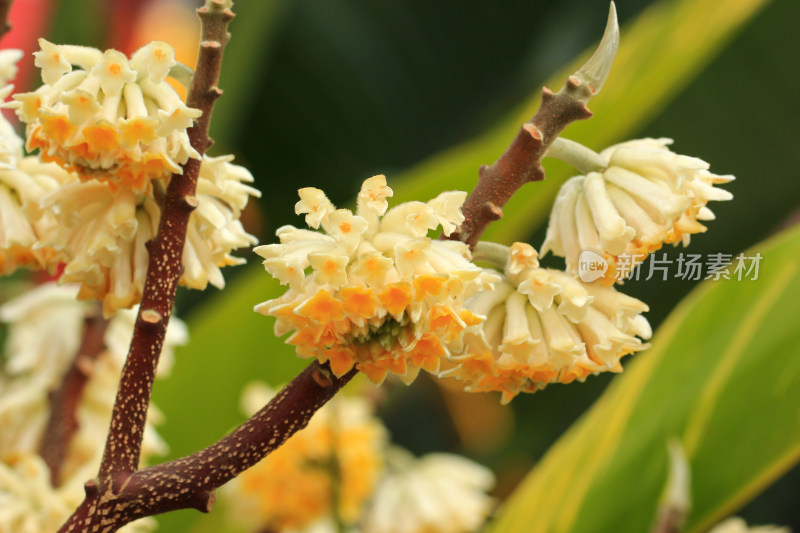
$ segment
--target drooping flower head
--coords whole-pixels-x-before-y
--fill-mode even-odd
[[[165,79],[176,64],[172,47],[162,42],[152,42],[138,50],[130,59],[116,50],[103,51],[80,46],[58,45],[39,39],[40,49],[35,55],[35,63],[41,70],[44,85],[35,91],[15,95],[13,105],[21,121],[26,123],[27,149],[31,151],[39,148],[43,161],[53,161],[68,170],[75,172],[84,180],[96,179],[141,190],[148,188],[150,180],[167,178],[173,173],[182,173],[181,167],[190,157],[199,159],[199,154],[191,147],[186,130],[202,112],[186,106]]]
[[[256,312],[276,317],[275,332],[279,337],[291,332],[287,342],[295,346],[299,356],[330,362],[332,370],[341,376],[355,366],[378,384],[390,371],[411,382],[422,368],[432,372],[438,371],[441,358],[448,354],[444,343],[457,337],[466,326],[476,322],[477,317],[462,308],[463,300],[500,278],[469,263],[470,251],[464,243],[431,239],[426,234],[441,225],[448,234],[464,220],[460,208],[466,195],[462,192],[446,192],[427,203],[409,201],[387,211],[387,198],[393,195],[383,175],[366,179],[358,196],[356,213],[334,207],[321,190],[313,188],[300,189],[296,212],[306,214],[306,222],[314,231],[285,226],[276,231],[281,243],[257,247],[255,251],[263,257],[266,270],[289,288],[282,297],[256,305]]]
[[[60,282],[81,284],[79,298],[103,300],[105,314],[110,315],[117,309],[128,308],[141,300],[148,263],[148,253],[145,245],[157,232],[161,211],[152,189],[163,192],[163,187],[158,183],[149,191],[137,191],[129,187],[115,188],[101,181],[79,181],[71,174],[62,171],[57,176],[60,181],[58,188],[39,201],[41,213],[52,213],[59,225],[37,244],[57,251],[56,261],[66,263]],[[231,256],[232,249],[255,244],[256,239],[244,231],[239,218],[249,198],[261,194],[247,184],[254,179],[245,168],[231,163],[233,156],[212,158],[204,156],[199,173],[196,194],[198,205],[190,216],[183,256],[183,272],[179,283],[190,288],[205,289],[208,283],[220,288],[225,284],[220,268],[243,263],[243,259]]]
[[[733,180],[733,176],[719,176],[708,171],[709,164],[697,158],[680,155],[669,150],[670,139],[641,139],[615,145],[594,156],[591,164],[598,170],[568,180],[561,188],[552,210],[542,253],[549,251],[566,259],[567,271],[578,276],[578,260],[582,251],[591,250],[607,260],[610,267],[606,273],[606,283],[613,283],[619,258],[624,255],[629,268],[640,262],[650,253],[669,243],[688,245],[692,234],[703,232],[707,229],[700,221],[714,220],[714,215],[706,205],[711,200],[731,200],[732,194],[713,186]]]
[[[351,525],[360,519],[364,505],[373,493],[383,468],[383,459],[387,436],[385,429],[378,418],[373,415],[367,401],[359,397],[338,395],[315,413],[307,427],[299,431],[259,463],[244,472],[226,486],[223,495],[230,504],[232,512],[238,522],[245,522],[254,530],[284,531],[289,530],[303,530],[321,521]],[[263,407],[274,394],[261,384],[251,384],[245,390],[243,401],[246,413],[251,414]]]
[[[550,383],[569,383],[603,371],[621,372],[622,368],[619,361],[621,357],[647,347],[637,336],[646,339],[652,334],[648,322],[640,313],[649,310],[645,304],[606,286],[584,283],[559,270],[539,268],[537,251],[526,243],[515,243],[510,249],[497,245],[478,243],[475,255],[487,252],[487,258],[498,264],[504,264],[503,281],[492,291],[481,292],[465,301],[465,307],[474,314],[485,317],[484,321],[465,330],[463,337],[451,343],[451,361],[457,365],[441,373],[439,377],[453,377],[464,383],[469,392],[500,391],[505,404],[520,392],[535,392]]]

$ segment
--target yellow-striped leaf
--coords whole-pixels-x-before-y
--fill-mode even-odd
[[[666,442],[672,437],[680,438],[691,466],[693,507],[687,531],[700,533],[741,506],[800,459],[800,343],[796,342],[800,320],[796,312],[800,291],[800,228],[755,247],[746,256],[762,255],[758,280],[735,279],[705,282],[678,307],[656,333],[651,349],[636,356],[585,416],[554,445],[508,501],[489,531],[501,533],[568,532],[572,533],[639,532],[648,531],[656,513],[657,502],[666,480],[668,462]]]

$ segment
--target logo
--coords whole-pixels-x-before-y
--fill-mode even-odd
[[[608,269],[608,264],[604,257],[593,251],[589,250],[585,250],[580,253],[578,264],[578,276],[581,281],[588,283],[592,282],[603,277]]]

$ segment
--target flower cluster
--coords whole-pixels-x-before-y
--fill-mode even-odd
[[[362,530],[377,533],[470,533],[478,530],[495,502],[486,493],[494,484],[494,477],[489,470],[465,458],[449,454],[431,454],[417,459],[404,449],[389,445],[386,430],[372,412],[369,402],[360,396],[338,395],[314,414],[307,426],[288,439],[282,446],[228,484],[221,495],[231,517],[250,531],[278,531],[296,533],[334,533],[338,531]],[[243,409],[251,414],[268,402],[274,394],[266,386],[255,383],[244,388]]]
[[[612,146],[599,154],[593,154],[591,165],[598,169],[570,179],[561,189],[553,207],[542,253],[549,251],[566,259],[567,271],[578,276],[578,259],[582,251],[590,250],[605,258],[610,264],[605,276],[606,284],[612,284],[616,276],[616,260],[621,254],[642,259],[666,243],[689,245],[690,235],[706,231],[706,227],[699,221],[714,220],[714,215],[706,205],[709,201],[731,200],[732,194],[713,186],[733,180],[733,176],[719,176],[708,171],[709,165],[700,159],[676,154],[669,150],[671,139],[640,139]]]
[[[145,243],[156,235],[161,215],[161,204],[172,173],[180,173],[188,157],[201,157],[190,147],[186,129],[199,114],[185,106],[165,79],[175,63],[171,48],[163,43],[150,43],[128,59],[112,49],[104,53],[92,48],[54,45],[43,40],[35,58],[46,84],[33,93],[18,94],[11,105],[27,125],[28,149],[40,148],[39,157],[22,157],[21,142],[9,125],[0,118],[0,273],[10,273],[21,265],[61,272],[59,282],[80,284],[79,298],[103,300],[104,315],[111,316],[115,310],[133,306],[141,300],[149,258]],[[245,231],[239,219],[250,197],[261,194],[249,185],[254,179],[246,169],[232,163],[233,156],[202,157],[195,197],[198,203],[188,222],[180,284],[204,290],[209,283],[220,288],[225,284],[220,268],[246,262],[231,255],[233,249],[256,244],[256,239]],[[73,64],[82,68],[73,72]]]
[[[378,384],[391,371],[410,383],[422,369],[436,373],[447,354],[446,342],[454,339],[468,326],[480,320],[462,306],[464,299],[491,286],[499,277],[472,264],[468,247],[464,243],[431,239],[426,234],[440,225],[447,235],[464,220],[460,208],[466,195],[462,192],[445,192],[427,203],[411,202],[401,204],[388,211],[387,198],[393,194],[381,174],[365,180],[359,193],[356,214],[347,209],[336,209],[318,188],[301,188],[296,213],[305,213],[307,226],[324,232],[285,226],[276,230],[281,243],[256,247],[268,272],[290,288],[284,295],[256,306],[257,312],[276,317],[275,332],[278,337],[292,332],[287,342],[296,346],[298,355],[330,363],[332,370],[341,376],[355,366]]]
[[[569,383],[603,371],[621,372],[622,368],[619,361],[621,357],[648,347],[637,336],[646,339],[651,335],[650,325],[640,313],[649,310],[644,303],[618,292],[612,287],[584,283],[559,270],[539,268],[537,251],[526,243],[516,243],[509,249],[502,246],[479,243],[475,252],[477,257],[504,265],[503,280],[493,291],[480,293],[468,299],[463,306],[485,320],[466,329],[462,336],[449,345],[454,366],[441,373],[440,377],[453,377],[464,383],[468,391],[501,391],[504,404],[521,392],[535,392],[550,383]]]
[[[296,433],[283,445],[230,483],[226,488],[233,514],[248,522],[253,531],[272,531],[303,530],[332,516],[343,523],[352,525],[360,519],[363,507],[373,492],[383,467],[383,453],[386,443],[386,432],[379,420],[372,415],[368,402],[359,397],[337,396],[315,414],[306,428]],[[265,405],[274,394],[261,384],[250,384],[244,391],[243,406],[249,415]]]
[[[81,284],[80,298],[103,300],[105,314],[109,315],[117,309],[130,307],[140,301],[148,264],[148,254],[145,243],[155,236],[160,219],[161,209],[154,195],[128,188],[114,189],[106,183],[95,181],[84,182],[65,172],[55,172],[49,171],[60,178],[59,187],[39,200],[41,211],[55,217],[58,223],[40,245],[56,251],[56,260],[66,264],[60,281]],[[239,218],[250,196],[259,196],[259,192],[246,184],[253,181],[251,174],[243,167],[231,163],[233,156],[213,158],[203,156],[196,193],[198,207],[190,216],[183,256],[183,270],[180,283],[191,288],[205,289],[208,283],[222,289],[225,282],[219,267],[240,264],[245,261],[231,256],[232,249],[256,244],[256,239],[244,231]]]
[[[495,480],[491,471],[463,457],[450,454],[436,453],[416,458],[401,448],[393,447],[387,451],[387,471],[375,493],[374,500],[365,521],[364,530],[376,533],[465,533],[478,531],[494,505],[494,500],[485,493],[493,487]]]
[[[125,360],[135,317],[134,310],[121,311],[109,321],[103,337],[105,350],[93,359],[78,354],[85,321],[97,314],[93,305],[76,300],[77,286],[59,286],[51,283],[42,285],[0,307],[0,319],[10,325],[5,345],[5,365],[0,370],[0,520],[0,531],[31,533],[56,529],[84,498],[83,483],[97,473],[120,374]],[[82,369],[89,377],[76,413],[78,428],[69,445],[56,484],[51,483],[51,472],[38,453],[50,410],[48,395],[57,388],[77,355]],[[166,447],[152,425],[161,415],[151,405],[142,448],[143,458],[165,453]],[[168,328],[161,372],[168,368],[174,345],[186,343],[186,331],[181,321],[173,319]],[[152,530],[153,520],[143,520],[127,526],[124,531],[131,532]]]
[[[15,95],[13,105],[21,121],[26,123],[27,149],[31,151],[39,148],[43,161],[53,161],[85,180],[107,181],[116,186],[125,185],[135,190],[145,190],[153,179],[167,179],[172,173],[182,173],[181,165],[191,158],[199,159],[199,154],[191,147],[186,130],[202,112],[187,107],[165,79],[176,64],[173,49],[165,43],[153,42],[141,48],[129,59],[116,50],[102,51],[86,47],[54,44],[40,38],[40,51],[35,53],[35,64],[41,68],[43,84],[37,91]]]

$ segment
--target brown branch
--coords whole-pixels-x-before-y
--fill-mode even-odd
[[[59,388],[49,394],[50,415],[40,444],[39,453],[50,470],[51,483],[55,487],[59,486],[61,468],[73,436],[79,427],[77,412],[86,384],[91,376],[93,363],[105,348],[104,337],[107,321],[103,319],[99,309],[96,316],[88,317],[85,322],[82,343],[71,366],[66,372]]]
[[[0,0],[0,40],[13,28],[9,20],[9,16],[13,0]]]
[[[139,313],[135,325],[131,346],[123,371],[113,411],[110,430],[98,476],[101,489],[109,488],[114,492],[119,491],[128,478],[138,467],[142,439],[153,382],[179,279],[182,272],[182,257],[189,217],[197,204],[195,192],[201,160],[190,159],[183,167],[183,174],[173,174],[169,183],[156,237],[147,243],[149,256],[148,269]],[[187,100],[187,106],[201,109],[203,114],[188,131],[191,145],[202,155],[211,143],[208,137],[208,128],[213,104],[222,93],[217,86],[223,51],[229,37],[227,27],[234,14],[219,3],[217,7],[197,9],[204,28],[197,66]]]
[[[447,238],[453,240],[461,240],[473,247],[490,223],[502,217],[502,208],[519,188],[531,181],[538,181],[544,178],[541,160],[546,150],[564,128],[573,121],[588,118],[592,115],[582,98],[588,86],[575,76],[570,76],[560,91],[554,94],[548,88],[543,89],[541,106],[533,118],[522,126],[506,151],[490,166],[482,166],[479,170],[479,179],[475,188],[469,196],[462,208],[465,220],[459,229]]]
[[[544,171],[540,163],[548,148],[558,136],[571,122],[592,117],[586,102],[600,90],[608,77],[619,43],[619,30],[614,2],[611,2],[605,32],[596,50],[586,63],[567,79],[563,87],[555,94],[543,87],[541,106],[533,118],[522,126],[506,151],[489,167],[481,166],[478,183],[462,207],[465,220],[461,227],[447,238],[464,242],[474,247],[489,224],[502,217],[502,208],[526,182],[544,180]]]
[[[331,398],[358,372],[354,369],[338,379],[327,366],[313,362],[286,386],[263,408],[231,433],[216,443],[187,457],[143,469],[130,476],[119,492],[108,498],[94,480],[86,484],[87,498],[60,531],[64,533],[82,531],[113,531],[135,519],[175,510],[192,508],[205,512],[210,511],[215,499],[214,490],[259,461],[297,431],[305,427],[314,413]]]

